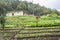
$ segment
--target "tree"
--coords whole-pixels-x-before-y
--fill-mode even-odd
[[[17,10],[26,10],[27,7],[25,3],[21,1],[17,6]]]
[[[9,11],[10,11],[22,10],[25,11],[23,10],[30,12],[28,13],[33,14],[39,16],[40,16],[52,13],[53,12],[57,13],[58,15],[60,12],[56,11],[58,10],[53,10],[49,8],[43,7],[45,6],[41,6],[38,4],[34,4],[31,2],[24,1],[14,0],[0,0],[0,6],[3,5],[4,10]]]
[[[6,10],[4,7],[4,4],[0,4],[0,22],[2,26],[3,30],[5,26],[5,17],[4,19]]]

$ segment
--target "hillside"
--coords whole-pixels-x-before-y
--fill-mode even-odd
[[[45,8],[47,7],[41,6],[38,4],[34,4],[31,2],[24,1],[14,0],[0,0],[0,8],[1,10],[0,11],[1,13],[3,8],[4,12],[5,13],[11,11],[15,11],[20,10],[27,11],[31,14],[33,14],[37,16],[45,15],[46,14],[50,14],[54,12],[54,13],[59,14],[60,14],[60,12],[59,12],[55,9]]]

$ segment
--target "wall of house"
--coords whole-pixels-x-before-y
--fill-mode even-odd
[[[23,11],[19,11],[21,12],[16,12],[15,11],[14,16],[23,16]]]
[[[12,16],[12,13],[7,13],[6,16]]]

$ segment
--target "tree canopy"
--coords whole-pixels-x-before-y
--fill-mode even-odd
[[[58,10],[52,10],[54,9],[47,8],[43,6],[41,6],[38,4],[34,4],[31,2],[24,1],[14,0],[0,0],[0,10],[2,8],[6,11],[4,12],[12,11],[21,10],[25,11],[23,10],[30,12],[28,13],[33,14],[34,12],[34,14],[39,16],[52,13],[53,12],[54,12],[58,14],[60,13],[60,12],[56,11]],[[0,12],[1,14],[1,10]]]

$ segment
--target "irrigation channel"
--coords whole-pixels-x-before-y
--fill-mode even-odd
[[[3,31],[1,27],[0,29],[0,40],[60,40],[60,27],[24,27],[20,28],[5,28]]]

